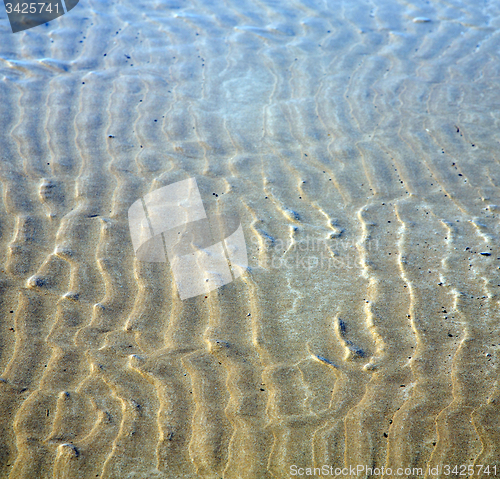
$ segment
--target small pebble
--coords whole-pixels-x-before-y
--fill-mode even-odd
[[[346,344],[349,350],[354,354],[359,357],[364,357],[365,355],[365,353],[362,348],[359,347],[355,345],[350,341],[346,341]]]
[[[322,356],[316,355],[312,356],[317,360],[323,363],[331,366],[337,369],[339,369],[339,368],[335,363],[328,359]]]
[[[79,299],[79,294],[76,292],[67,292],[63,297],[63,298],[74,301],[78,301]]]
[[[73,254],[74,254],[72,250],[63,246],[58,245],[55,249],[54,254],[58,256],[63,259],[65,259],[73,256]]]
[[[77,448],[72,444],[68,443],[64,443],[59,446],[61,448],[66,448],[61,450],[66,451],[72,451],[74,457],[79,457],[79,452]]]
[[[300,221],[300,217],[299,213],[293,210],[289,209],[290,210],[285,210],[285,215],[289,220],[294,221]]]
[[[27,287],[32,288],[41,288],[47,285],[47,281],[46,279],[36,275],[30,277],[27,282]]]
[[[426,23],[431,22],[431,19],[430,19],[426,17],[416,17],[413,19],[413,23]]]

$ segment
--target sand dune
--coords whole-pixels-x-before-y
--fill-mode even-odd
[[[421,4],[402,1],[218,2],[110,2],[82,0],[71,12],[45,25],[12,35],[5,13],[0,11],[0,185],[2,197],[0,204],[0,478],[285,478],[332,465],[334,477],[355,477],[339,469],[353,467],[390,468],[397,478],[459,477],[445,466],[473,466],[475,478],[500,476],[499,303],[499,255],[500,168],[498,160],[498,32],[500,7],[493,2],[433,2]],[[243,277],[204,295],[180,301],[169,263],[138,262],[132,246],[127,213],[132,203],[160,187],[194,176],[209,214],[238,213],[246,237],[249,266]]]

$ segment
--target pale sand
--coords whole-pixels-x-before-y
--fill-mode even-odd
[[[487,465],[500,471],[499,310],[500,258],[498,216],[500,201],[498,58],[499,2],[312,1],[308,2],[192,1],[110,2],[82,0],[74,10],[47,25],[12,35],[2,6],[0,26],[0,256],[0,371],[0,478],[291,478],[291,466],[435,467],[448,464]],[[189,177],[196,178],[209,213],[238,212],[248,245],[249,269],[241,278],[207,295],[180,301],[169,266],[136,261],[126,218],[129,205],[152,190]],[[404,472],[402,478],[425,477]]]

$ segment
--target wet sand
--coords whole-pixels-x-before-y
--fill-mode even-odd
[[[351,2],[168,1],[146,2],[82,0],[71,12],[48,24],[12,35],[4,10],[0,10],[0,478],[288,478],[299,468],[348,467],[396,468],[422,468],[422,474],[403,471],[397,478],[447,477],[445,465],[473,465],[476,478],[500,476],[499,304],[500,278],[499,223],[500,201],[498,55],[500,6],[492,2]],[[132,246],[127,211],[136,200],[161,187],[194,176],[209,214],[238,213],[246,239],[249,265],[245,275],[212,292],[181,301],[168,263],[138,262]],[[478,465],[490,465],[489,474],[478,474]]]

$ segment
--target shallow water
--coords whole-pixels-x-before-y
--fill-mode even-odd
[[[500,282],[498,211],[500,203],[498,56],[500,5],[495,2],[437,1],[423,5],[401,1],[272,2],[230,1],[103,2],[82,0],[71,12],[47,24],[13,34],[0,7],[0,183],[0,333],[0,477],[23,478],[284,478],[327,465],[337,477],[355,476],[342,467],[390,468],[396,477],[456,477],[454,465],[473,465],[475,478],[500,476],[499,306],[497,289]],[[181,301],[169,264],[137,261],[129,233],[128,207],[157,188],[195,177],[208,214],[239,214],[247,245],[248,269],[240,278],[210,293]]]

